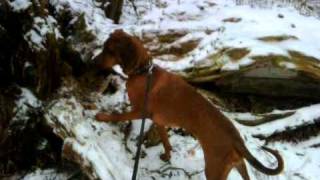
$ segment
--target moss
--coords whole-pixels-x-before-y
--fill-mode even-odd
[[[297,40],[299,39],[295,36],[287,35],[282,35],[278,36],[268,36],[259,38],[257,39],[265,42],[279,42],[289,40]]]
[[[292,60],[295,64],[297,66],[297,70],[301,71],[305,73],[309,76],[316,79],[320,80],[320,60],[314,57],[310,56],[308,56],[300,52],[296,51],[288,51]]]
[[[225,54],[225,52],[229,50],[229,48],[224,48],[218,51],[218,52],[213,54],[208,57],[208,59],[212,62],[214,66],[217,66],[222,67],[223,63],[221,60],[222,58]]]
[[[161,43],[170,43],[168,44],[172,43],[182,37],[186,35],[186,33],[178,32],[174,32],[176,33],[170,33],[162,35],[160,35],[157,37],[160,44]]]
[[[187,41],[189,42],[182,43],[181,42],[180,47],[171,47],[168,51],[169,54],[172,54],[180,57],[196,48],[199,42],[197,41]]]
[[[225,52],[227,56],[229,56],[230,57],[232,61],[236,61],[241,59],[250,53],[250,50],[246,48],[233,48],[229,50],[228,50]]]
[[[161,48],[151,52],[153,56],[169,55],[173,55],[179,58],[196,48],[199,42],[200,41],[195,40],[191,40],[193,41],[190,41],[179,44],[179,47],[177,47],[173,46],[169,48]]]
[[[291,57],[294,61],[304,63],[302,62],[307,62],[313,65],[314,66],[319,67],[320,69],[320,60],[314,57],[310,56],[308,56],[304,54],[301,52],[290,50],[288,51]]]
[[[270,54],[272,55],[262,56],[255,56],[251,57],[253,60],[258,61],[254,64],[257,66],[262,65],[258,63],[261,63],[266,62],[267,65],[270,61],[273,65],[278,66],[280,62],[289,62],[291,61],[290,57],[289,57],[282,55],[274,55]]]

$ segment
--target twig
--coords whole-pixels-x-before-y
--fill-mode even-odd
[[[165,165],[159,168],[159,170],[152,170],[148,171],[151,173],[155,173],[163,175],[168,171],[181,171],[189,178],[190,178],[195,175],[202,173],[205,170],[196,171],[191,173],[186,171],[186,170],[182,168],[169,166],[170,167],[164,167],[169,164],[165,164]],[[165,169],[162,169],[163,168]]]
[[[130,4],[131,3],[136,15],[138,19],[140,19],[137,9],[137,7],[134,2],[134,0],[129,0]]]

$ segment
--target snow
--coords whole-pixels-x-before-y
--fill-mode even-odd
[[[45,169],[47,170],[36,169],[35,171],[26,175],[22,178],[20,178],[18,179],[25,180],[36,180],[53,179],[66,179],[68,178],[68,174],[58,172],[54,169]]]
[[[140,37],[143,35],[151,36],[157,33],[162,34],[166,34],[170,32],[186,32],[187,34],[171,44],[162,46],[168,48],[171,46],[177,46],[184,42],[196,39],[200,41],[198,46],[192,51],[172,62],[161,60],[169,56],[155,57],[154,62],[159,65],[171,71],[179,71],[193,67],[200,61],[205,61],[211,56],[226,47],[231,48],[246,48],[250,49],[250,53],[243,59],[236,62],[231,62],[227,60],[222,61],[223,65],[221,68],[226,71],[237,70],[241,67],[247,66],[255,62],[252,57],[257,56],[273,54],[288,56],[288,51],[293,50],[298,51],[306,55],[320,59],[320,36],[317,32],[320,27],[320,22],[314,17],[309,17],[303,16],[296,10],[292,7],[275,6],[273,9],[265,9],[253,8],[250,6],[236,6],[233,0],[220,0],[212,2],[207,0],[186,0],[182,2],[177,1],[161,0],[155,2],[135,1],[139,12],[139,18],[134,18],[136,17],[129,3],[125,5],[123,14],[120,25],[113,24],[104,14],[98,3],[90,0],[51,0],[50,2],[58,11],[66,7],[74,14],[84,14],[88,30],[92,31],[97,37],[97,44],[101,46],[108,37],[110,33],[117,29],[121,28],[130,33]],[[298,39],[291,39],[280,42],[264,42],[258,39],[259,38],[270,36],[287,36],[294,36]],[[240,22],[226,22],[225,20],[231,18],[239,18]],[[210,33],[203,33],[206,31],[213,31]],[[35,41],[39,41],[35,34]],[[95,54],[100,51],[97,48]]]
[[[18,173],[9,177],[2,177],[3,180],[18,180],[16,179],[23,180],[51,180],[55,179],[64,180],[68,179],[74,174],[72,174],[68,172],[63,172],[63,170],[52,169],[48,168],[50,169],[35,169],[31,172],[25,173]]]
[[[296,111],[292,116],[282,119],[280,119],[275,122],[271,124],[268,123],[264,125],[259,126],[261,128],[256,130],[256,134],[261,134],[270,135],[276,132],[277,131],[283,131],[289,127],[296,127],[294,126],[313,124],[315,120],[320,118],[320,105],[316,104],[308,107],[304,107],[297,110]]]
[[[21,89],[21,93],[19,98],[17,99],[15,103],[16,105],[14,110],[15,114],[15,118],[14,116],[11,122],[13,123],[18,120],[21,121],[25,121],[29,120],[29,117],[27,115],[28,110],[31,108],[39,108],[41,105],[41,103],[34,95],[29,89],[25,88],[19,88]]]
[[[38,51],[45,49],[45,46],[47,35],[51,34],[55,36],[57,40],[58,39],[63,37],[62,36],[59,31],[57,27],[57,23],[55,19],[51,16],[48,16],[44,18],[40,17],[35,17],[34,20],[33,24],[33,28],[24,35],[24,39],[27,40],[27,41],[31,47]]]
[[[70,9],[73,14],[77,15],[84,14],[88,30],[93,32],[98,38],[97,39],[97,44],[103,44],[103,43],[110,33],[119,26],[113,24],[111,20],[105,17],[104,13],[102,9],[97,6],[100,5],[96,2],[91,0],[50,0],[50,3],[59,11],[65,8]]]
[[[65,144],[71,144],[72,148],[74,149],[85,158],[83,163],[88,166],[93,164],[95,172],[93,171],[94,177],[102,177],[105,179],[128,179],[131,170],[128,155],[126,154],[121,141],[121,136],[118,135],[113,133],[119,131],[108,125],[99,123],[96,121],[92,121],[92,112],[85,116],[83,112],[84,110],[81,105],[73,98],[70,99],[63,99],[58,103],[53,105],[47,117],[50,123],[60,123],[67,127],[64,132],[56,132],[56,133],[64,136],[65,140]],[[56,117],[56,119],[52,119],[52,117]]]
[[[9,2],[9,4],[13,9],[15,11],[19,12],[24,10],[30,7],[31,5],[31,1],[29,0],[15,0],[11,2]]]
[[[151,33],[157,30],[163,32],[170,31],[186,31],[188,36],[192,36],[196,34],[200,40],[199,46],[185,56],[174,62],[162,61],[156,58],[154,62],[165,68],[173,71],[177,71],[192,67],[194,66],[195,62],[205,60],[213,54],[226,47],[233,48],[247,48],[251,50],[248,56],[236,63],[231,63],[227,59],[222,69],[225,70],[236,70],[240,68],[238,67],[251,65],[255,60],[250,61],[250,57],[274,54],[288,56],[288,50],[294,50],[310,56],[320,59],[320,37],[317,31],[320,27],[320,21],[314,17],[308,17],[300,15],[298,11],[290,7],[275,7],[272,9],[265,9],[253,8],[249,6],[236,6],[231,0],[223,1],[215,1],[216,5],[211,6],[209,1],[186,0],[182,2],[174,1],[160,1],[159,3],[165,4],[160,8],[153,5],[151,9],[145,13],[139,21],[139,25],[133,25],[131,18],[128,22],[124,20],[125,27],[131,25],[130,29],[134,29],[134,34],[139,34],[138,30],[147,33]],[[288,35],[298,38],[273,43],[260,41],[258,38],[270,36],[283,36]],[[230,18],[239,18],[240,22],[225,22],[224,20]],[[213,30],[212,34],[203,34],[199,36],[199,32],[203,32],[206,30]],[[199,10],[201,6],[204,10]],[[279,17],[281,14],[283,18]]]
[[[130,105],[128,96],[126,92],[126,89],[125,82],[121,77],[117,76],[111,76],[111,83],[117,87],[117,92],[108,96],[103,96],[99,98],[100,107],[107,112],[111,110],[115,112],[119,112],[128,111],[130,110]],[[122,73],[122,71],[120,67],[118,66],[119,67],[115,67],[116,71]]]
[[[261,9],[248,6],[236,6],[232,0],[216,0],[214,5],[209,0],[185,0],[181,1],[159,0],[153,3],[142,1],[136,1],[139,8],[140,18],[135,18],[129,6],[125,6],[123,18],[120,25],[115,25],[105,17],[102,10],[98,8],[96,4],[89,0],[50,0],[58,9],[67,6],[75,13],[84,13],[89,29],[93,31],[98,38],[98,44],[102,44],[114,29],[123,28],[127,32],[138,36],[147,35],[152,36],[174,32],[183,32],[187,34],[167,46],[177,46],[183,42],[196,39],[200,42],[195,49],[181,57],[176,61],[164,61],[159,57],[155,57],[154,62],[170,71],[179,71],[190,68],[207,61],[209,57],[225,48],[250,48],[250,53],[238,61],[232,61],[224,55],[217,63],[223,71],[233,71],[255,62],[251,57],[272,54],[288,56],[288,51],[293,50],[301,52],[306,55],[320,59],[320,21],[313,17],[301,16],[298,11],[290,7],[274,7],[270,9]],[[83,164],[90,165],[95,168],[94,176],[98,176],[104,179],[130,179],[133,165],[133,159],[136,148],[136,139],[138,134],[139,120],[133,122],[133,130],[130,134],[127,144],[132,153],[127,151],[123,142],[124,135],[120,131],[120,125],[109,123],[100,123],[94,120],[94,116],[97,110],[84,110],[76,98],[63,98],[53,104],[47,113],[47,120],[53,124],[62,124],[67,128],[62,132],[55,132],[65,138],[65,144],[71,144],[74,151],[84,156]],[[203,171],[204,165],[202,149],[193,137],[183,137],[170,131],[170,141],[173,147],[171,163],[162,162],[158,156],[164,151],[162,145],[148,148],[142,147],[146,154],[141,160],[139,173],[139,179],[147,180],[152,179],[164,179],[180,180],[184,179],[201,180],[205,179]],[[285,142],[268,144],[269,147],[279,150],[285,161],[285,171],[278,176],[268,177],[258,172],[248,165],[250,175],[253,180],[258,179],[298,180],[302,179],[317,180],[320,175],[320,157],[317,149],[310,146],[320,143],[320,135],[306,141],[296,144]],[[251,136],[258,134],[270,134],[303,124],[313,123],[315,119],[320,118],[320,104],[296,109],[294,114],[289,117],[256,127],[246,127],[235,123],[251,152],[261,161],[268,166],[273,165],[273,157],[259,149],[265,142]],[[113,94],[101,95],[96,103],[99,109],[109,112],[120,112],[130,110],[124,82],[121,78],[112,77],[119,90]],[[269,36],[295,36],[298,39],[290,39],[279,42],[266,42],[258,39]],[[225,113],[231,120],[238,116],[254,120],[256,116],[249,113],[243,114]],[[230,174],[228,180],[234,180],[241,179],[238,173],[234,170]],[[30,38],[37,44],[41,44],[42,40],[30,31]],[[296,67],[292,62],[282,62],[283,66],[292,69]],[[240,22],[229,22],[224,20],[230,18],[240,18]],[[212,33],[203,33],[209,29]],[[284,111],[276,111],[272,113],[278,113]]]

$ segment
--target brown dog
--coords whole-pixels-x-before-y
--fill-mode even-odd
[[[191,86],[180,77],[164,70],[159,67],[154,67],[152,74],[152,83],[149,95],[149,100],[147,110],[148,114],[148,118],[152,119],[157,126],[164,145],[165,151],[164,158],[170,159],[170,152],[171,148],[165,127],[178,127],[183,128],[197,137],[204,151],[205,165],[205,173],[208,180],[225,180],[230,170],[235,166],[244,179],[249,180],[249,176],[244,161],[245,158],[250,164],[263,173],[270,175],[277,175],[283,170],[283,161],[280,155],[275,151],[265,147],[262,148],[275,156],[278,162],[277,168],[273,169],[269,169],[262,164],[249,152],[236,128],[225,116],[214,107]],[[123,121],[128,120],[141,119],[146,82],[147,72],[146,70],[151,60],[151,58],[141,42],[137,39],[125,33],[121,30],[116,30],[105,43],[103,51],[99,57],[99,66],[105,69],[109,69],[118,63],[129,77],[126,84],[129,98],[132,106],[132,111],[127,113],[110,115],[102,113],[96,114],[96,119],[100,121]]]

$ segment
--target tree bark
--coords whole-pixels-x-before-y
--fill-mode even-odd
[[[114,21],[114,23],[119,24],[120,18],[122,14],[123,0],[110,0],[108,5],[107,6],[105,10],[105,14],[106,16]]]

